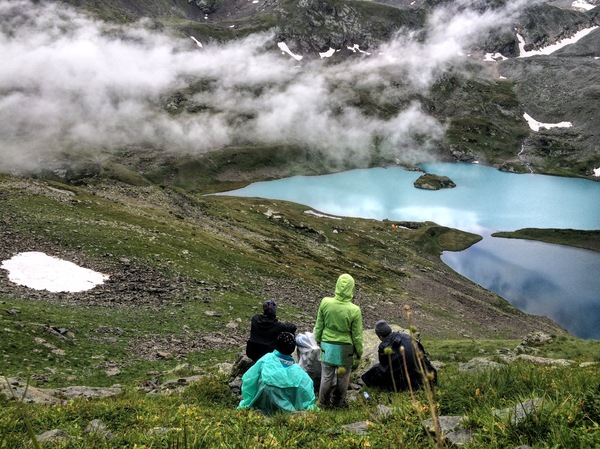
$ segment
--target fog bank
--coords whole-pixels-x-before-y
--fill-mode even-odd
[[[427,143],[444,135],[444,126],[423,111],[418,102],[410,102],[396,115],[387,119],[367,116],[355,106],[359,92],[367,91],[382,102],[405,98],[412,92],[423,92],[450,68],[459,66],[464,59],[465,47],[491,28],[507,23],[527,2],[517,0],[501,10],[475,12],[467,7],[472,2],[460,2],[434,11],[429,17],[424,40],[411,33],[401,33],[377,50],[335,65],[316,60],[298,62],[285,53],[265,48],[274,41],[271,34],[259,34],[228,44],[201,44],[189,38],[176,38],[153,29],[143,21],[133,26],[125,27],[98,22],[61,4],[23,0],[0,0],[0,53],[4,62],[0,65],[0,166],[2,171],[34,169],[59,155],[84,150],[98,154],[131,145],[152,147],[197,154],[234,144],[291,142],[341,158],[366,159],[376,139],[382,152],[405,161],[427,160]],[[189,96],[199,112],[168,113],[168,96],[200,78],[211,86]]]

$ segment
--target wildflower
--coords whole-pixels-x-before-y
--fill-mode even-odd
[[[393,351],[391,347],[387,347],[383,349],[385,350],[383,351],[385,355],[390,355],[394,352]],[[402,346],[402,350],[404,349]]]
[[[340,366],[339,368],[338,366],[337,372],[339,376],[343,376],[345,375],[347,371],[345,367],[344,366]]]

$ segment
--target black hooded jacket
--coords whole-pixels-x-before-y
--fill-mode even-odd
[[[409,389],[409,378],[411,387],[416,389],[422,386],[424,382],[424,377],[418,359],[420,358],[424,370],[432,376],[430,384],[434,386],[437,382],[437,372],[429,360],[422,344],[407,334],[399,332],[392,332],[381,342],[378,348],[379,364],[375,365],[361,377],[367,386],[374,386],[386,389],[400,391]]]
[[[252,317],[251,324],[250,337],[247,342],[246,351],[246,355],[255,362],[265,354],[272,352],[275,348],[277,336],[282,332],[288,332],[295,334],[297,327],[294,323],[280,322],[275,315],[268,314],[257,314]]]

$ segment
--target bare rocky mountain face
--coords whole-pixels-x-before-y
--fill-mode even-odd
[[[501,26],[480,30],[468,45],[468,56],[462,62],[450,64],[426,90],[408,87],[402,72],[391,74],[386,84],[397,86],[393,98],[380,98],[376,89],[357,92],[357,84],[347,86],[356,93],[347,97],[351,105],[360,109],[367,117],[388,118],[415,102],[419,103],[425,112],[446,126],[447,133],[435,142],[435,158],[451,161],[479,161],[508,171],[544,173],[595,179],[594,170],[600,166],[600,110],[597,106],[600,81],[600,29],[596,29],[576,42],[550,54],[525,57],[520,53],[540,50],[600,24],[599,8],[594,6],[597,0],[580,3],[562,0],[521,3],[505,0],[484,0],[469,3],[469,8],[481,14],[503,8],[512,13],[512,19]],[[431,31],[430,20],[439,8],[451,8],[459,12],[466,8],[451,0],[386,0],[379,2],[320,0],[263,0],[255,2],[246,0],[189,0],[132,2],[128,0],[113,0],[105,2],[82,2],[78,0],[61,0],[84,9],[105,20],[132,22],[148,16],[159,30],[169,29],[185,39],[192,37],[207,44],[241,38],[255,32],[270,31],[273,35],[269,51],[278,52],[277,44],[283,42],[306,61],[321,59],[319,53],[334,51],[322,64],[331,65],[352,59],[362,59],[399,34],[409,35],[416,41],[428,40]],[[172,114],[194,114],[204,111],[207,105],[195,104],[192,98],[198,87],[174,92],[164,103],[165,110]],[[523,118],[525,112],[542,123],[571,122],[573,127],[531,130]],[[100,169],[87,163],[73,170],[73,164],[69,168],[70,178],[94,176]],[[375,151],[370,163],[375,165],[393,162],[395,157]],[[485,54],[494,56],[485,62]]]

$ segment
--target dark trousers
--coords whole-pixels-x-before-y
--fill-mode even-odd
[[[361,378],[367,387],[376,387],[382,389],[393,391],[402,391],[408,389],[408,385],[403,376],[395,375],[393,381],[390,371],[382,369],[380,364],[375,364],[366,372],[361,377]],[[412,384],[414,388],[416,385]]]

